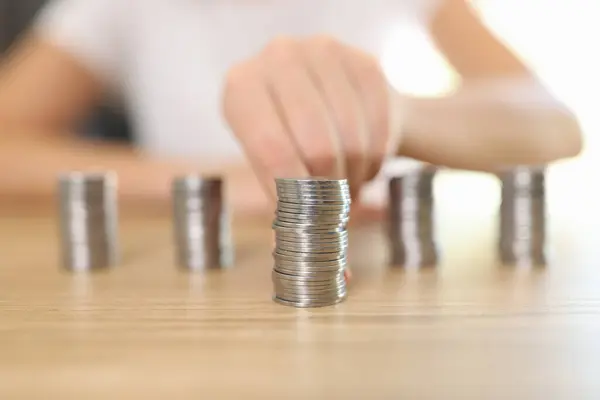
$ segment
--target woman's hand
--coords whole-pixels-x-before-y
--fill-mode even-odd
[[[233,67],[228,74],[224,90],[224,115],[234,133],[240,141],[261,182],[274,199],[274,179],[278,177],[300,177],[315,176],[333,178],[348,178],[353,192],[357,193],[361,186],[376,175],[387,152],[397,147],[396,135],[401,130],[392,123],[397,119],[393,112],[389,87],[376,58],[327,37],[316,37],[307,39],[281,38],[272,41],[260,54]]]

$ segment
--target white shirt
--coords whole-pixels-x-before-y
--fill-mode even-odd
[[[344,42],[367,51],[383,60],[391,52],[402,51],[401,46],[390,46],[390,41],[399,29],[423,30],[439,0],[58,0],[51,3],[40,15],[38,27],[49,40],[69,52],[84,65],[118,90],[132,118],[137,143],[150,154],[198,158],[204,156],[219,157],[227,161],[241,157],[241,149],[221,116],[221,93],[224,75],[233,64],[257,53],[276,35],[296,35],[329,34]],[[395,67],[387,69],[392,75]]]

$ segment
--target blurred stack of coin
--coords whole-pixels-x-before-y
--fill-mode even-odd
[[[176,251],[176,262],[183,268],[192,270],[209,269],[216,269],[230,267],[234,261],[234,252],[231,234],[229,215],[224,201],[223,184],[220,178],[205,178],[198,176],[185,176],[174,179],[172,186],[172,196],[174,236]]]
[[[332,305],[341,302],[346,296],[346,288],[344,274],[347,258],[348,235],[346,227],[348,222],[351,202],[347,180],[309,179],[277,179],[276,183],[278,199],[276,217],[273,226],[275,232],[274,269],[272,273],[274,288],[274,300],[279,303],[296,307],[316,307]]]
[[[546,263],[545,244],[546,240],[545,167],[518,167],[500,174],[502,185],[502,197],[500,209],[500,221],[499,252],[501,261],[506,264],[518,264],[543,265]]]
[[[402,176],[389,179],[389,206],[388,236],[390,252],[390,264],[396,266],[416,266],[420,267],[437,265],[438,259],[438,249],[436,244],[435,229],[433,184],[436,173],[435,169],[426,168],[421,170],[412,172]]]
[[[61,240],[63,265],[70,270],[83,270],[100,269],[112,266],[117,263],[118,242],[117,177],[110,173],[70,173],[60,177],[58,185]]]

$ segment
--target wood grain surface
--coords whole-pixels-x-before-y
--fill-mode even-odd
[[[459,198],[455,203],[441,203],[438,226],[443,255],[439,268],[423,270],[390,268],[386,264],[387,250],[381,222],[357,225],[351,233],[350,257],[354,276],[347,301],[335,307],[305,310],[284,307],[271,302],[271,232],[268,220],[236,223],[237,265],[229,270],[190,274],[175,268],[169,217],[122,218],[120,234],[124,261],[110,272],[73,275],[59,269],[57,223],[52,213],[13,216],[6,207],[0,219],[0,399],[493,399],[600,399],[600,248],[593,232],[597,222],[580,208],[571,212],[559,203],[551,227],[552,262],[545,268],[517,268],[498,265],[495,249],[497,222],[493,212],[475,212]]]

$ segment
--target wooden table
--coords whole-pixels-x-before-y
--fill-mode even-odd
[[[231,270],[187,275],[174,267],[170,220],[163,218],[122,218],[121,234],[124,257],[123,264],[108,273],[71,275],[57,267],[58,241],[54,216],[1,217],[0,225],[0,399],[502,399],[600,399],[600,247],[591,230],[597,222],[580,212],[559,214],[552,227],[553,261],[546,269],[509,268],[498,265],[495,250],[496,221],[493,215],[442,210],[439,226],[444,262],[435,270],[403,270],[387,268],[384,236],[380,224],[357,227],[352,233],[351,257],[354,274],[348,301],[335,307],[311,310],[290,309],[271,302],[269,222],[236,225],[237,265]]]

